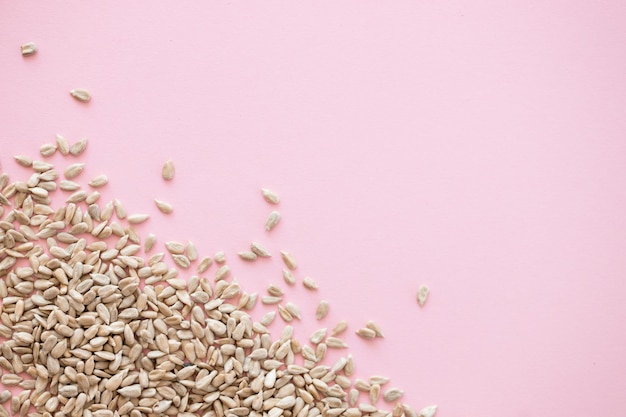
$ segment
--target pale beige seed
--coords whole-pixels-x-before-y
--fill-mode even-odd
[[[281,305],[278,305],[278,312],[281,318],[286,322],[291,322],[293,319],[293,317],[289,311]]]
[[[424,306],[427,300],[429,293],[429,287],[425,285],[421,285],[418,290],[417,296],[417,300],[420,306]]]
[[[328,301],[324,300],[321,300],[318,305],[317,309],[316,310],[316,319],[319,320],[323,320],[327,315],[329,311],[329,305]]]
[[[36,43],[30,42],[20,46],[22,56],[29,56],[33,55],[37,52],[37,48],[35,44]]]
[[[281,255],[281,257],[284,263],[290,270],[294,270],[297,268],[297,264],[293,256],[288,252],[284,251],[280,251]]]
[[[268,217],[268,218],[265,224],[265,230],[267,231],[271,231],[279,222],[281,218],[280,213],[277,211],[272,211]]]
[[[347,329],[348,325],[347,321],[343,320],[342,320],[334,327],[331,333],[331,336],[337,336],[343,333]]]
[[[198,265],[197,272],[200,274],[206,272],[211,265],[213,261],[211,257],[205,256],[207,257],[202,258],[199,263]]]
[[[402,404],[402,407],[405,417],[418,417],[418,415],[416,411],[410,405],[406,404]]]
[[[171,204],[161,200],[155,199],[155,203],[157,207],[161,212],[165,214],[169,214],[173,211],[173,207]]]
[[[387,402],[394,402],[401,398],[403,396],[404,392],[401,390],[397,388],[390,388],[385,391],[383,395],[383,399]]]
[[[226,259],[225,254],[223,251],[219,251],[215,253],[214,258],[215,262],[219,264],[226,262]]]
[[[351,376],[353,375],[355,370],[355,366],[353,358],[351,354],[349,354],[346,360],[346,364],[343,370],[346,376]]]
[[[30,167],[34,164],[33,163],[32,159],[26,156],[22,155],[17,155],[15,156],[14,157],[15,161],[20,165],[24,167]]]
[[[326,345],[330,348],[336,349],[347,348],[348,346],[342,339],[335,337],[328,337],[326,340]]]
[[[376,337],[376,333],[374,330],[367,328],[359,328],[355,333],[359,336],[365,339],[373,339]]]
[[[0,392],[0,404],[4,404],[5,403],[10,399],[11,399],[12,395],[11,391],[7,390],[2,390],[4,391]]]
[[[418,417],[434,417],[436,413],[437,409],[437,405],[429,405],[431,406],[424,407],[419,413]]]
[[[79,189],[80,185],[77,183],[72,181],[66,180],[61,180],[59,183],[59,188],[64,191],[74,191]]]
[[[257,255],[254,252],[250,251],[240,251],[242,252],[238,252],[238,256],[243,260],[248,261],[254,261],[257,259]]]
[[[280,297],[284,295],[284,294],[283,290],[279,287],[273,284],[270,284],[267,289],[268,294],[271,296]]]
[[[377,384],[382,386],[383,385],[387,384],[390,380],[388,377],[380,376],[381,375],[377,375],[370,377],[370,379],[369,380],[371,384]]]
[[[88,183],[88,185],[94,188],[98,188],[103,186],[107,184],[108,182],[108,178],[106,175],[102,174],[95,177]]]
[[[278,204],[280,200],[278,194],[266,188],[261,189],[263,197],[268,203],[273,204]]]
[[[317,284],[313,279],[309,277],[305,277],[303,280],[303,283],[304,287],[310,290],[316,290],[318,289],[318,285]]]
[[[282,297],[270,296],[265,296],[261,298],[261,302],[264,304],[268,305],[272,305],[280,303],[282,301]]]
[[[186,248],[186,252],[187,258],[191,261],[196,261],[198,258],[198,253],[197,249],[193,243],[194,242],[188,241],[187,244]]]
[[[175,170],[174,165],[172,160],[167,160],[169,161],[166,161],[162,168],[162,175],[163,179],[168,180],[168,181],[173,179],[174,178]]]
[[[355,389],[351,389],[349,395],[349,404],[352,406],[356,405],[357,402],[359,397],[359,391]],[[360,417],[361,413],[358,409],[353,409],[357,411],[358,411],[359,414],[358,414]]]
[[[370,404],[375,405],[378,401],[380,397],[381,388],[380,385],[376,384],[372,384],[369,392]]]
[[[276,312],[274,311],[269,311],[271,312],[267,312],[262,318],[260,322],[262,324],[265,326],[269,326],[274,320],[276,315]]]
[[[354,387],[358,390],[362,392],[369,392],[371,388],[371,384],[368,382],[362,379],[357,378],[354,382]]]
[[[295,318],[299,320],[301,319],[301,314],[299,308],[292,302],[287,302],[285,305],[285,309]]]
[[[366,323],[366,327],[374,331],[376,335],[376,337],[384,337],[384,335],[380,326],[373,321],[372,322],[371,320]]]
[[[83,190],[79,190],[70,195],[66,201],[66,202],[71,203],[78,203],[86,200],[87,196],[87,193]]]
[[[84,168],[84,164],[82,163],[75,163],[70,165],[69,165],[64,172],[64,175],[66,179],[70,180],[76,177],[82,172]]]
[[[56,144],[58,149],[61,154],[65,156],[69,153],[69,145],[67,141],[64,137],[57,133],[56,138]]]
[[[188,258],[184,255],[172,255],[172,257],[175,263],[180,267],[186,269],[190,267],[190,262]]]
[[[290,285],[294,285],[296,281],[294,275],[287,269],[283,268],[282,273],[283,279],[286,283]]]
[[[271,253],[266,249],[258,242],[252,242],[251,245],[251,251],[255,253],[257,256],[262,257],[271,257]]]
[[[183,254],[185,250],[185,246],[183,243],[175,241],[168,241],[166,242],[165,243],[166,249],[172,254]]]
[[[147,237],[144,246],[144,250],[146,253],[151,251],[151,250],[154,246],[156,242],[156,237],[154,234],[150,233]]]
[[[40,147],[40,153],[43,157],[47,157],[51,156],[55,153],[57,149],[56,145],[50,144],[45,144]]]
[[[149,219],[149,215],[147,214],[132,214],[134,215],[129,215],[127,219],[130,224],[139,224],[144,222]]]
[[[230,274],[230,269],[228,265],[223,265],[216,271],[215,280],[216,282],[222,280],[226,279]]]
[[[83,89],[73,89],[71,90],[70,91],[70,95],[79,101],[84,102],[88,102],[91,100],[91,96],[89,92],[87,90]]]
[[[71,145],[70,150],[69,148],[69,153],[74,156],[78,156],[82,154],[85,150],[87,146],[88,140],[84,138],[80,140]]]
[[[321,328],[317,330],[310,336],[309,340],[314,344],[318,344],[322,342],[326,336],[327,334],[327,328]]]

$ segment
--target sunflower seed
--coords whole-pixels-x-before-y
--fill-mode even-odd
[[[280,213],[277,211],[272,211],[268,217],[268,218],[265,224],[265,230],[267,231],[271,231],[279,222],[281,218]]]
[[[274,192],[268,189],[264,188],[261,189],[263,197],[268,203],[273,204],[278,204],[279,202],[279,195]]]
[[[287,302],[285,305],[285,309],[295,318],[299,320],[301,319],[301,314],[299,308],[292,302]]]
[[[161,200],[155,199],[155,203],[157,207],[162,213],[166,214],[170,214],[173,210],[173,209],[172,205],[166,202]]]
[[[168,181],[173,179],[174,177],[175,170],[174,165],[172,160],[167,160],[163,166],[162,171],[162,175],[163,179],[168,180]]]
[[[108,182],[108,177],[105,175],[99,175],[95,177],[87,184],[90,186],[94,188],[98,188],[103,186],[107,184]]]
[[[390,388],[385,391],[383,395],[383,399],[387,402],[392,402],[396,401],[402,397],[404,393],[403,391],[397,388]]]
[[[418,415],[417,413],[410,405],[406,404],[402,404],[402,407],[405,417],[418,417]]]
[[[318,285],[317,284],[313,279],[309,277],[305,277],[303,280],[303,283],[304,287],[310,290],[316,290],[318,289]]]
[[[328,337],[326,340],[326,345],[330,348],[336,349],[347,348],[348,346],[343,340],[336,337]]]
[[[59,188],[64,191],[74,191],[80,188],[79,184],[75,182],[66,180],[63,180],[59,182]]]
[[[348,327],[348,323],[344,320],[342,320],[334,327],[331,333],[331,336],[337,336],[343,333],[347,328]]]
[[[269,326],[274,320],[276,315],[276,312],[274,311],[269,311],[271,312],[267,312],[262,318],[260,322],[262,324],[265,326]]]
[[[221,264],[225,262],[226,260],[225,255],[223,251],[219,251],[215,253],[214,258],[215,262],[219,264]]]
[[[429,290],[428,286],[422,284],[419,288],[417,295],[417,300],[420,306],[424,306],[427,300],[429,294]]]
[[[129,215],[127,219],[129,223],[134,224],[139,224],[144,222],[149,219],[149,215],[147,214],[132,214],[134,215]]]
[[[280,303],[282,301],[282,297],[270,296],[265,296],[261,298],[262,303],[268,305],[272,305]]]
[[[293,256],[288,252],[284,251],[280,251],[282,259],[284,263],[290,270],[294,270],[297,268],[297,264]]]
[[[372,322],[371,320],[367,322],[366,327],[369,329],[373,330],[375,333],[376,337],[384,337],[384,335],[380,326],[373,321]]]
[[[290,285],[294,285],[296,281],[295,278],[292,273],[288,270],[283,268],[282,272],[283,278],[286,283]]]
[[[260,257],[271,257],[271,255],[260,243],[256,242],[252,242],[251,247],[251,251],[253,252]]]
[[[328,301],[322,300],[321,300],[318,305],[317,309],[316,310],[316,319],[319,320],[323,320],[327,315],[329,311],[329,305]]]
[[[76,99],[82,102],[88,102],[91,100],[91,96],[89,92],[83,89],[74,89],[70,91],[70,94]]]
[[[238,252],[238,256],[243,260],[248,261],[253,261],[257,259],[257,255],[254,252],[250,251],[240,251],[242,252]]]
[[[212,259],[209,256],[202,258],[198,265],[198,269],[197,270],[199,274],[201,274],[205,272],[210,267],[212,263]]]
[[[373,339],[376,337],[376,333],[374,330],[367,328],[359,328],[355,333],[359,336],[365,339]]]
[[[425,407],[419,412],[419,413],[418,417],[433,417],[436,413],[437,409],[437,405],[433,405]]]
[[[30,56],[36,53],[37,52],[37,48],[35,44],[31,42],[21,45],[21,54],[24,56]]]
[[[18,164],[24,167],[30,167],[34,164],[33,163],[32,159],[26,156],[22,155],[15,155],[14,158]]]
[[[146,253],[150,251],[154,246],[156,242],[156,238],[155,235],[150,233],[147,237],[144,246],[144,250]]]
[[[69,153],[69,145],[67,141],[64,137],[57,133],[56,138],[56,144],[58,149],[61,154],[65,156]]]
[[[45,144],[40,147],[40,153],[43,157],[47,157],[51,156],[56,152],[57,148],[55,145],[51,144]]]
[[[318,344],[322,342],[326,336],[327,332],[327,328],[321,328],[317,330],[311,335],[309,340],[314,344]]]
[[[76,163],[68,166],[64,172],[64,175],[66,179],[70,180],[76,177],[82,172],[84,168],[84,164],[80,163]]]
[[[374,405],[378,402],[380,395],[381,388],[380,385],[376,384],[372,384],[369,393],[370,402],[373,406]]]

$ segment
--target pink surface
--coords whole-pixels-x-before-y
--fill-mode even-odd
[[[246,291],[262,291],[269,282],[281,283],[279,258],[248,265],[233,259],[252,240],[264,241],[272,252],[288,248],[299,260],[298,278],[309,274],[321,284],[314,297],[298,287],[289,296],[310,313],[319,297],[330,300],[332,312],[323,325],[331,327],[338,319],[348,319],[353,329],[373,318],[385,329],[385,339],[366,344],[353,335],[347,337],[361,377],[384,373],[406,392],[404,399],[417,407],[438,403],[440,417],[558,416],[571,415],[624,416],[626,386],[626,335],[622,327],[626,311],[626,117],[626,4],[622,1],[488,1],[187,3],[175,5],[162,2],[1,2],[0,14],[0,164],[16,178],[27,174],[10,160],[15,153],[37,156],[39,146],[61,132],[72,141],[87,136],[90,140],[82,182],[103,172],[111,179],[103,200],[119,197],[131,212],[149,212],[153,218],[139,229],[165,239],[192,239],[203,255],[226,249],[233,271]],[[269,236],[262,227],[270,208],[259,196],[262,185],[280,192],[283,221]],[[177,166],[175,182],[165,184],[160,178],[160,165],[171,157]],[[66,93],[77,86],[91,90],[94,99],[84,106]],[[157,212],[151,200],[156,197],[172,202],[176,212],[169,218]],[[414,301],[420,283],[431,285],[431,297],[423,310]],[[30,40],[40,45],[38,55],[23,59],[18,46]],[[296,331],[303,340],[318,324],[306,319]]]

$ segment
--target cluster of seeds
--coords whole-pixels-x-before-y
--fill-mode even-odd
[[[10,181],[7,173],[0,174],[0,383],[19,392],[0,391],[0,403],[10,403],[11,414],[23,417],[140,417],[144,416],[217,417],[251,416],[256,417],[362,417],[434,417],[437,406],[429,406],[418,412],[400,400],[404,391],[389,385],[389,379],[382,376],[352,380],[355,367],[350,353],[330,363],[326,357],[327,349],[345,349],[349,346],[340,338],[349,325],[342,320],[332,330],[318,329],[304,343],[295,338],[291,321],[304,319],[297,305],[285,300],[282,288],[271,284],[265,296],[244,292],[232,275],[223,252],[201,258],[194,244],[171,241],[163,243],[175,266],[168,265],[164,252],[145,256],[156,246],[156,235],[148,234],[144,240],[133,226],[149,219],[147,214],[129,214],[118,198],[102,204],[98,190],[109,182],[105,174],[86,181],[90,191],[77,183],[85,166],[79,162],[70,163],[61,174],[51,163],[18,155],[15,162],[33,171],[27,180]],[[44,144],[39,151],[44,159],[58,153],[77,158],[87,149],[87,139],[70,144],[58,134],[55,144]],[[284,282],[295,285],[296,259],[288,252],[281,250]],[[238,253],[242,259],[251,261],[272,255],[260,242],[252,242],[249,249]],[[364,338],[384,337],[381,328],[372,320],[356,332]],[[260,297],[262,303],[277,306],[256,322],[250,314]],[[71,193],[63,204],[54,209],[50,195],[58,189]],[[268,328],[278,315],[284,322],[279,337],[272,337]],[[277,225],[282,215],[275,210],[270,213],[264,228],[269,232]],[[321,321],[329,312],[329,302],[321,300],[314,316]],[[280,203],[277,193],[262,188],[262,197],[271,205]],[[174,179],[174,163],[167,161],[161,175],[167,182]],[[72,90],[74,98],[87,102],[91,97],[85,90]],[[154,201],[164,214],[172,213],[172,205],[161,200]],[[301,282],[308,290],[317,290],[318,284],[307,276]],[[24,55],[32,54],[37,48],[28,46],[22,49]],[[380,399],[389,404],[386,410],[377,407]],[[0,405],[0,417],[9,415],[7,409]],[[198,274],[186,273],[194,264]],[[360,402],[362,392],[369,400]]]

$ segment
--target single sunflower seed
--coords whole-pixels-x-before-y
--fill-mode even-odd
[[[174,165],[172,160],[167,160],[164,164],[162,168],[162,175],[163,179],[170,181],[174,178],[175,170]]]
[[[278,194],[266,188],[261,189],[263,197],[268,203],[273,204],[278,204],[280,200]]]
[[[424,306],[427,300],[429,293],[429,287],[425,285],[421,285],[418,290],[417,296],[417,300],[420,306]]]
[[[29,56],[33,55],[37,52],[37,48],[35,44],[36,43],[30,42],[25,44],[21,45],[20,50],[21,48],[21,54],[24,56]]]
[[[70,95],[79,101],[84,102],[88,102],[91,100],[91,96],[89,92],[87,90],[81,89],[73,89],[71,90],[70,91]]]
[[[149,219],[149,215],[147,214],[132,214],[134,215],[129,215],[127,219],[130,224],[139,224],[144,222]]]
[[[328,301],[324,300],[321,300],[318,305],[317,309],[316,310],[316,320],[320,320],[324,319],[327,315],[329,311],[329,305]]]
[[[107,184],[108,182],[108,177],[105,175],[99,175],[95,177],[87,184],[90,186],[94,188],[98,188],[103,186]]]
[[[305,277],[303,280],[303,283],[304,287],[310,290],[316,290],[318,289],[318,285],[317,284],[313,279],[309,277]]]
[[[64,175],[66,179],[70,180],[76,177],[82,172],[84,168],[84,164],[82,163],[75,163],[70,165],[69,165],[64,172]]]
[[[277,211],[272,211],[268,217],[268,218],[265,224],[265,230],[267,231],[271,231],[279,222],[281,218],[280,213]]]
[[[165,214],[169,214],[173,211],[173,207],[171,204],[161,200],[155,199],[155,203],[157,207],[161,212]]]

